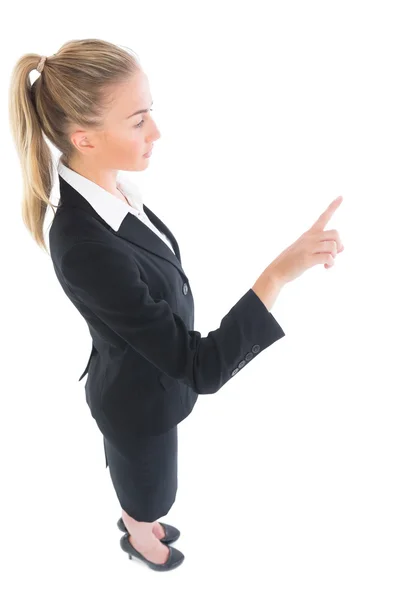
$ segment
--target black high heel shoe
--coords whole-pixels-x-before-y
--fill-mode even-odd
[[[162,564],[157,564],[147,559],[133,547],[129,540],[129,532],[121,536],[120,543],[122,550],[128,554],[129,560],[134,557],[139,559],[146,563],[151,569],[159,571],[167,571],[175,568],[181,565],[184,559],[184,554],[174,547],[168,546],[169,550],[169,555],[167,561]]]
[[[180,532],[178,529],[171,525],[166,524],[162,522],[158,522],[162,526],[165,532],[164,537],[158,540],[165,544],[170,544],[175,542],[180,536]],[[123,521],[121,516],[117,523],[118,528],[122,531],[126,533],[128,532]]]

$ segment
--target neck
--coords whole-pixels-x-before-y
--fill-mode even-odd
[[[126,198],[119,190],[117,186],[117,180],[118,170],[110,169],[105,170],[103,169],[99,169],[91,165],[84,164],[84,163],[75,161],[71,159],[67,167],[86,178],[92,181],[110,193],[124,199],[127,202]]]

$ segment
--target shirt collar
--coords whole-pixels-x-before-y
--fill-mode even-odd
[[[63,164],[60,159],[57,164],[57,169],[59,174],[65,180],[88,201],[96,212],[117,232],[123,220],[129,212],[137,216],[144,215],[142,196],[136,184],[124,177],[119,173],[117,176],[117,187],[125,196],[130,203],[129,207],[126,202],[103,188],[91,180],[85,177]]]

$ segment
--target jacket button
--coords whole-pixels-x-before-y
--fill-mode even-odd
[[[235,375],[239,370],[240,369],[236,368],[231,372],[231,376]]]
[[[252,347],[252,352],[254,353],[258,353],[260,349],[260,346],[257,344]]]
[[[245,355],[245,359],[246,361],[250,361],[253,357],[253,354],[250,352]]]
[[[188,291],[188,287],[186,281],[183,286],[183,294],[186,295],[187,295]]]
[[[242,368],[246,363],[245,359],[244,361],[243,359],[238,365],[239,368]]]

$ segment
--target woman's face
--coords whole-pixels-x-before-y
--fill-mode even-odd
[[[110,107],[107,112],[103,128],[95,131],[85,130],[77,130],[71,136],[74,145],[79,147],[81,157],[87,165],[95,164],[97,169],[101,168],[130,171],[140,171],[146,168],[150,159],[144,156],[151,148],[154,142],[160,137],[160,133],[150,113],[153,102],[147,78],[143,71],[138,70],[129,81],[116,87],[112,93]],[[144,111],[135,115],[136,111]]]

